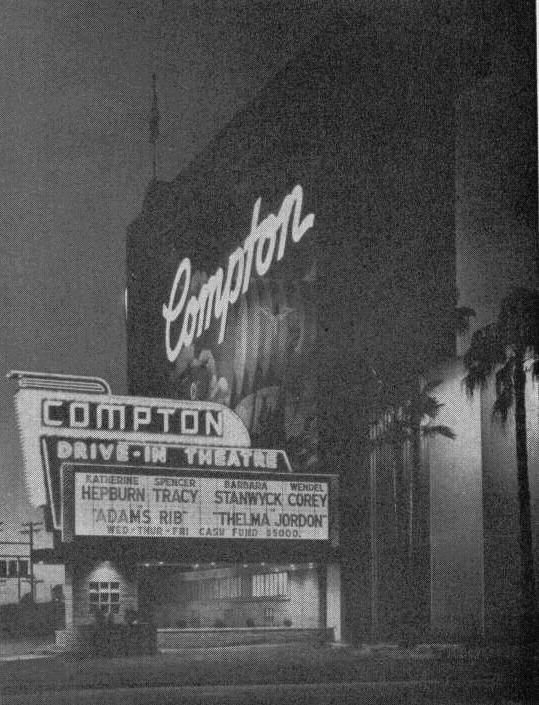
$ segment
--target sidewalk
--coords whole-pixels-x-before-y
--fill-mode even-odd
[[[35,658],[50,655],[55,652],[54,635],[42,637],[25,637],[17,639],[4,637],[0,638],[0,661],[13,660],[20,658]]]
[[[173,687],[207,685],[343,682],[358,681],[363,682],[421,680],[449,681],[486,679],[504,690],[513,688],[519,669],[513,653],[481,649],[470,650],[463,647],[420,647],[404,650],[382,645],[358,648],[326,646],[318,647],[305,644],[286,644],[282,645],[241,646],[212,649],[194,649],[162,653],[149,657],[129,657],[82,659],[66,654],[59,654],[33,659],[3,660],[0,664],[0,693],[9,694],[40,691],[97,688]]]

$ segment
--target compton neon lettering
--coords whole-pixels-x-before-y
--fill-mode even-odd
[[[257,199],[253,209],[250,232],[241,247],[236,248],[229,257],[226,272],[220,266],[202,287],[197,296],[193,295],[188,299],[191,282],[191,261],[186,257],[180,262],[171,288],[168,304],[163,304],[162,313],[165,323],[165,347],[168,360],[173,363],[184,348],[188,347],[211,326],[212,317],[220,321],[218,344],[223,343],[229,307],[237,301],[240,295],[248,292],[253,266],[259,276],[264,276],[269,270],[274,261],[279,261],[284,256],[289,228],[293,243],[298,243],[314,223],[314,214],[308,214],[302,219],[303,188],[298,183],[284,199],[277,215],[270,213],[259,223],[261,198]],[[172,341],[172,326],[183,315],[177,340]]]

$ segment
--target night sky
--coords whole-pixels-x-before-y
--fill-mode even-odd
[[[0,196],[2,285],[0,303],[0,323],[3,334],[0,349],[0,520],[5,521],[4,540],[17,534],[20,520],[42,517],[27,506],[13,405],[15,386],[4,377],[12,369],[95,375],[107,378],[116,394],[126,392],[126,372],[123,297],[125,277],[125,228],[138,212],[151,174],[148,116],[151,99],[151,74],[157,72],[160,116],[159,178],[172,179],[283,64],[296,54],[336,9],[346,9],[347,2],[242,1],[130,0],[66,2],[62,0],[7,0],[0,11],[2,30],[0,88],[1,101],[2,187]]]

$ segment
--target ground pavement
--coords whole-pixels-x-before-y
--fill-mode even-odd
[[[0,699],[7,703],[38,702],[42,703],[157,702],[230,702],[268,702],[286,702],[294,689],[305,696],[305,702],[353,702],[368,691],[367,702],[384,702],[384,692],[395,702],[395,693],[408,694],[403,702],[440,702],[518,703],[518,652],[514,649],[467,648],[455,645],[427,645],[405,650],[387,645],[367,646],[361,648],[294,644],[247,646],[162,652],[154,656],[82,659],[73,655],[55,653],[52,642],[39,641],[32,652],[29,642],[0,646]]]

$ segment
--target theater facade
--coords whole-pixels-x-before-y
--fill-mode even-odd
[[[129,394],[220,403],[239,416],[255,446],[284,449],[293,474],[338,475],[342,619],[346,639],[398,639],[404,624],[416,623],[418,638],[477,639],[490,629],[502,638],[516,613],[517,566],[503,582],[495,579],[518,551],[514,518],[514,485],[498,479],[510,470],[488,465],[493,438],[500,437],[477,395],[472,404],[462,392],[463,368],[457,357],[466,350],[466,335],[456,332],[456,306],[475,308],[477,326],[491,321],[502,293],[517,282],[533,282],[536,213],[526,154],[534,154],[533,68],[521,37],[522,10],[504,9],[519,22],[482,15],[479,9],[410,12],[342,17],[313,40],[174,178],[150,183],[142,208],[127,232],[127,313]],[[439,420],[455,438],[422,439],[413,491],[413,560],[402,570],[396,477],[408,473],[410,453],[396,470],[393,448],[372,448],[385,417],[377,405],[380,386],[405,396],[419,379],[435,382],[442,411]],[[299,542],[287,555],[292,564],[310,565]],[[504,522],[486,520],[493,505],[507,507]],[[217,563],[226,554],[207,545],[200,554]],[[508,222],[520,238],[517,250],[503,236]],[[512,266],[496,265],[501,247]],[[279,561],[282,549],[272,542],[272,560]],[[505,441],[504,457],[512,455],[510,440]],[[412,593],[414,604],[412,616],[406,603]],[[499,629],[499,614],[510,615]]]
[[[19,373],[17,399],[29,492],[34,506],[44,506],[58,554],[66,564],[67,617],[74,626],[91,622],[97,612],[122,617],[131,609],[160,628],[164,645],[174,645],[178,634],[223,636],[244,630],[252,639],[312,636],[355,641],[396,640],[413,624],[417,639],[474,640],[514,633],[518,618],[518,531],[513,440],[492,422],[493,383],[470,400],[463,394],[461,357],[474,327],[493,321],[501,297],[514,284],[535,286],[537,195],[529,155],[536,155],[533,73],[517,24],[469,10],[363,15],[338,20],[310,42],[174,179],[150,182],[139,214],[126,231],[126,296],[128,396],[114,396],[105,380]],[[379,404],[380,388],[395,392],[394,416],[400,419],[417,384],[432,383],[446,435],[430,438],[418,425],[419,444],[387,442],[388,415]],[[535,530],[538,504],[537,383],[528,379],[530,471]],[[469,333],[455,330],[456,306],[474,307],[478,316]],[[402,562],[404,534],[414,538],[408,562]],[[402,506],[408,507],[409,527],[402,527]]]
[[[246,427],[230,408],[215,402],[115,396],[103,379],[22,372],[12,372],[19,386],[16,396],[28,486],[33,505],[45,507],[48,530],[53,531],[56,556],[66,564],[66,630],[58,636],[64,646],[79,646],[84,627],[101,617],[118,621],[135,617],[158,627],[160,645],[181,646],[195,633],[226,635],[234,641],[255,640],[264,632],[283,637],[340,639],[340,574],[338,552],[338,479],[332,474],[293,473],[286,453],[281,449],[252,447]]]

